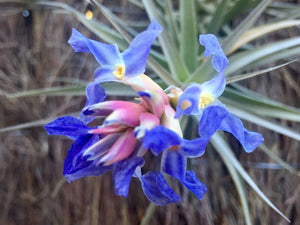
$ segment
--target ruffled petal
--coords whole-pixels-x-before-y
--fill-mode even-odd
[[[203,93],[208,93],[214,98],[216,98],[220,96],[224,92],[226,85],[226,81],[224,75],[221,73],[219,73],[219,74],[210,80],[205,82],[201,84],[201,89]]]
[[[161,171],[166,173],[180,180],[183,180],[185,176],[186,166],[186,157],[182,155],[175,149],[173,150],[164,151],[163,154],[161,161]]]
[[[183,114],[187,115],[191,115],[200,114],[199,104],[201,92],[202,92],[201,85],[194,83],[187,87],[179,98],[178,101],[178,105],[177,103],[175,118],[177,118],[181,116]]]
[[[140,177],[139,177],[142,184],[142,188],[147,198],[154,203],[158,205],[165,205],[171,203],[176,203],[180,201],[181,199],[169,186],[166,181],[163,175],[159,172],[148,172],[148,173]]]
[[[130,45],[127,50],[125,50],[122,54],[123,59],[125,63],[125,75],[126,77],[130,77],[137,76],[144,73],[146,64],[146,62],[152,43],[161,32],[162,31],[162,27],[155,21],[153,21],[149,26],[147,30],[137,35],[132,41]]]
[[[252,152],[255,148],[261,144],[264,140],[263,136],[259,133],[249,131],[245,129],[242,122],[238,117],[231,113],[227,113],[229,114],[225,117],[220,126],[219,129],[224,131],[229,132],[236,138],[237,138],[242,145],[245,151],[248,153]]]
[[[142,166],[144,163],[144,159],[140,157],[132,157],[132,158],[117,163],[114,168],[113,175],[113,179],[115,187],[115,193],[120,196],[127,197],[130,183],[135,170],[138,166]]]
[[[83,135],[86,135],[91,128],[85,125],[85,123],[79,119],[75,117],[71,116],[62,116],[64,117],[60,117],[53,121],[43,126],[49,135],[64,135],[74,140],[78,138]]]
[[[86,149],[88,148],[99,140],[99,139],[98,135],[84,135],[86,136],[82,136],[75,141],[72,145],[71,149],[69,151],[64,163],[64,169],[63,174],[69,182],[86,176],[97,176],[102,174],[109,170],[111,168],[101,165],[99,165],[96,161],[90,160],[89,161],[89,156],[85,155],[84,154]]]
[[[217,72],[222,72],[229,64],[229,62],[222,49],[217,39],[214,35],[210,34],[199,35],[199,43],[205,47],[204,56],[206,57],[210,57],[208,56],[213,55],[211,62],[214,68]]]
[[[194,172],[192,171],[187,171],[186,174],[185,179],[180,181],[191,191],[201,200],[206,192],[207,192],[207,187],[198,180]]]
[[[225,107],[219,106],[210,106],[206,108],[203,111],[200,121],[198,125],[198,134],[199,134],[201,138],[205,138],[209,139],[219,128],[220,130],[220,126],[224,119],[228,114],[229,113]]]
[[[76,52],[83,52],[92,53],[100,65],[122,65],[124,64],[117,46],[116,44],[106,44],[92,40],[87,38],[82,34],[74,28],[72,30],[72,34],[68,42],[73,48]]]
[[[178,135],[174,132],[162,126],[158,126],[146,132],[146,134],[143,139],[143,147],[145,148],[149,148],[155,156],[159,154],[163,151],[173,146],[180,145],[181,141],[181,139],[179,135]]]
[[[104,101],[105,97],[106,99],[105,89],[97,83],[96,82],[92,82],[88,84],[86,90],[86,94],[87,98],[86,103],[84,107],[85,108],[91,105],[99,103]],[[94,120],[95,117],[87,117],[82,111],[79,118],[86,123],[86,124]]]
[[[199,157],[203,155],[205,151],[205,149],[209,141],[209,138],[195,138],[197,139],[189,140],[183,139],[179,149],[179,153],[186,157],[192,158]]]

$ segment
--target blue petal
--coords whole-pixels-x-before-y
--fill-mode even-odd
[[[144,73],[145,71],[146,62],[150,49],[151,46],[156,37],[161,33],[162,29],[162,27],[155,21],[153,21],[149,26],[147,30],[137,35],[132,41],[130,45],[127,50],[125,50],[122,54],[125,65],[125,73],[126,77],[131,77],[139,75]]]
[[[87,135],[82,136],[75,140],[70,150],[69,151],[64,163],[64,170],[63,174],[65,175],[67,174],[71,174],[88,166],[92,164],[93,162],[92,160],[88,160],[89,156],[88,155],[84,155],[86,149],[98,141],[99,141],[99,139],[98,135],[87,134]]]
[[[76,52],[83,52],[92,53],[100,65],[123,65],[123,61],[122,59],[119,51],[117,45],[113,44],[106,44],[92,40],[89,39],[79,32],[74,28],[72,30],[72,34],[68,42],[73,48]]]
[[[83,135],[86,135],[91,128],[85,125],[85,123],[79,119],[75,117],[71,116],[62,116],[64,117],[60,117],[46,125],[44,127],[49,135],[64,135],[74,140]]]
[[[79,179],[83,177],[92,176],[99,176],[112,169],[112,166],[108,166],[98,165],[97,163],[93,162],[92,164],[88,165],[88,166],[74,172],[70,174],[66,174],[64,175],[68,182],[70,183],[71,181]]]
[[[150,149],[154,155],[158,155],[161,152],[173,146],[179,145],[181,143],[181,139],[178,134],[162,126],[158,126],[148,131],[147,131],[143,139],[143,147],[146,148],[150,148]]]
[[[181,199],[169,186],[166,181],[163,175],[159,172],[148,172],[148,173],[141,177],[140,178],[140,179],[142,183],[142,188],[147,198],[154,203],[158,205],[165,205],[171,203],[176,203],[180,201]]]
[[[212,95],[212,97],[216,98],[220,96],[224,92],[226,85],[226,81],[224,75],[221,73],[218,74],[218,75],[212,78],[212,79],[201,84],[201,89],[203,93],[208,93]]]
[[[114,66],[100,66],[102,67],[97,68],[94,75],[95,77],[95,81],[93,81],[97,83],[110,82],[118,82],[119,80],[115,77],[113,73],[116,69],[116,67]]]
[[[138,166],[142,166],[144,163],[144,159],[140,157],[134,157],[127,160],[122,161],[116,164],[113,174],[113,179],[115,187],[115,193],[120,196],[127,197],[130,183],[135,170]]]
[[[201,85],[194,83],[187,87],[179,98],[178,101],[178,105],[177,103],[175,118],[177,118],[181,116],[183,114],[187,115],[191,115],[199,114],[200,112],[199,107],[199,103],[201,92]],[[187,101],[191,104],[188,108],[182,109],[182,105],[183,101]]]
[[[206,57],[210,57],[208,56],[213,55],[212,59],[211,61],[213,66],[217,72],[222,72],[229,64],[229,62],[222,49],[217,39],[214,35],[210,34],[206,34],[204,35],[200,35],[199,38],[199,43],[205,47],[204,56]]]
[[[207,192],[207,187],[199,181],[198,180],[194,172],[192,171],[187,171],[186,174],[185,179],[181,181],[187,188],[191,191],[201,200],[206,192]]]
[[[205,150],[206,147],[209,140],[209,138],[198,138],[191,140],[187,140],[183,139],[179,150],[180,154],[184,155],[186,157],[192,158],[199,157],[204,154]]]
[[[219,129],[221,124],[224,119],[228,114],[228,112],[226,108],[221,106],[209,106],[203,110],[203,113],[201,117],[200,121],[198,125],[198,134],[203,138],[208,138],[208,139]]]
[[[175,150],[169,150],[164,152],[161,161],[161,168],[162,172],[164,172],[180,180],[183,180],[185,176],[186,164],[186,158],[177,151]]]
[[[87,85],[86,92],[87,99],[84,108],[85,108],[91,105],[102,102],[106,98],[105,89],[96,82],[91,82],[91,83]],[[95,117],[88,117],[81,112],[80,117],[80,119],[86,123],[86,124],[94,120]]]
[[[83,155],[86,149],[90,146],[98,141],[99,139],[98,135],[86,135],[77,139],[73,144],[70,150],[69,151],[64,163],[64,169],[63,174],[66,178],[68,182],[70,182],[77,179],[88,176],[98,176],[108,171],[109,170],[111,170],[111,166],[107,166],[99,165],[96,161],[88,160],[89,156],[85,156]]]
[[[245,151],[248,153],[252,152],[255,148],[261,144],[264,140],[262,135],[258,133],[249,131],[245,129],[241,121],[238,117],[231,113],[229,113],[223,120],[219,129],[229,132],[237,138],[242,145]]]

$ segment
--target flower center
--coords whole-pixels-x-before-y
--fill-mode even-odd
[[[113,72],[114,75],[117,79],[122,80],[124,78],[125,74],[125,68],[124,66],[116,65],[117,69],[114,71]]]
[[[199,103],[199,107],[202,109],[209,105],[210,103],[214,101],[213,96],[212,98],[211,94],[207,93],[203,93],[200,97]]]

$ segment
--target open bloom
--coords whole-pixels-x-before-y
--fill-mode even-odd
[[[117,44],[107,44],[92,40],[87,38],[79,32],[73,27],[72,35],[69,40],[69,44],[73,47],[76,52],[83,52],[92,53],[96,59],[100,66],[95,73],[95,81],[98,83],[106,82],[110,81],[123,82],[130,78],[135,77],[144,73],[145,69],[146,61],[152,44],[155,39],[161,32],[162,28],[156,21],[152,21],[152,23],[148,26],[147,30],[142,32],[135,37],[132,41],[129,46],[124,52],[120,53]]]
[[[204,56],[208,57],[213,54],[211,62],[213,66],[218,73],[215,77],[208,81],[201,84],[194,83],[189,86],[181,93],[177,91],[178,99],[178,103],[176,109],[176,118],[180,117],[182,114],[189,115],[197,115],[201,116],[198,128],[198,132],[201,137],[208,138],[217,130],[223,130],[232,133],[239,141],[243,146],[246,152],[250,152],[263,142],[263,138],[261,134],[255,132],[251,132],[245,129],[240,119],[236,116],[228,111],[225,105],[220,102],[217,98],[222,94],[225,88],[226,84],[225,78],[222,72],[225,70],[229,63],[222,49],[215,36],[210,34],[205,35],[200,35],[199,41],[205,48]]]
[[[163,176],[154,172],[149,174],[143,175],[139,172],[144,163],[143,155],[149,150],[143,146],[141,141],[147,131],[159,125],[164,109],[166,96],[151,90],[138,91],[139,102],[121,101],[117,100],[109,101],[104,101],[105,94],[99,86],[88,86],[87,93],[87,103],[82,111],[82,115],[88,117],[99,117],[104,118],[103,122],[100,126],[92,127],[87,126],[85,122],[73,116],[63,116],[46,125],[45,128],[50,135],[64,135],[74,140],[74,141],[65,161],[63,174],[69,182],[87,176],[98,176],[110,170],[113,170],[113,179],[115,187],[115,193],[122,196],[127,196],[130,183],[133,176],[137,177],[141,180],[143,189],[149,199],[157,204],[163,205],[165,204],[179,201],[180,197],[174,193],[165,180]],[[153,183],[151,177],[156,176],[158,183]],[[157,188],[156,195],[151,195],[153,188]],[[161,196],[159,201],[156,200],[157,194]],[[162,194],[159,190],[163,191]]]

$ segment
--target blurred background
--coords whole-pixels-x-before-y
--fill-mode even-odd
[[[84,178],[68,184],[62,175],[64,159],[72,142],[61,136],[48,136],[42,126],[56,117],[79,112],[85,103],[84,90],[84,82],[93,80],[93,74],[98,65],[92,56],[88,54],[74,52],[67,42],[73,26],[89,37],[100,40],[71,14],[61,9],[32,3],[35,1],[0,1],[0,157],[0,224],[6,225],[39,224],[83,225],[138,224],[229,224],[245,224],[237,192],[230,176],[219,155],[209,147],[205,155],[193,162],[199,180],[207,185],[209,191],[201,202],[190,193],[175,183],[175,191],[183,196],[183,201],[179,204],[173,204],[163,207],[156,207],[150,204],[142,192],[139,181],[133,179],[127,199],[115,195],[110,173],[97,177]],[[228,137],[236,156],[254,181],[266,195],[291,221],[293,225],[300,224],[300,208],[299,157],[299,142],[293,139],[258,126],[246,122],[246,128],[260,132],[265,136],[265,143],[272,151],[257,150],[251,154],[244,153],[236,141]],[[240,83],[254,91],[294,107],[300,108],[300,65],[298,61],[286,67]],[[245,184],[253,224],[289,224],[266,204],[261,199],[249,186]],[[146,13],[138,6],[127,0],[116,1],[111,0],[100,2],[123,20],[132,22],[133,26],[146,25],[149,21]],[[77,0],[63,1],[59,1],[65,3],[83,13],[91,10],[95,18],[109,26],[108,22],[100,12],[86,1]],[[265,43],[288,37],[299,36],[299,27],[293,27],[256,41]],[[56,95],[52,88],[50,94],[30,91],[52,87],[67,86],[71,84],[76,87]],[[300,132],[299,123],[278,119],[277,122]],[[228,22],[234,26],[251,11],[246,10],[237,14],[234,20]],[[282,1],[273,2],[290,4],[294,7],[300,7],[299,1]],[[293,169],[289,170],[273,160],[278,157]],[[270,15],[266,14],[259,19],[257,23],[263,23]],[[210,1],[211,6],[218,5],[221,1]],[[178,3],[173,0],[175,9]]]

